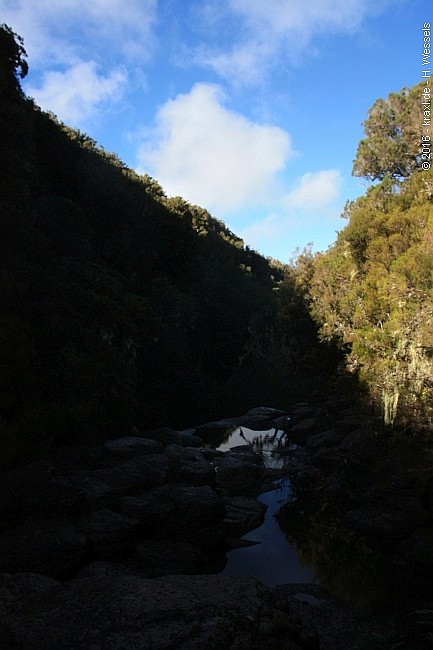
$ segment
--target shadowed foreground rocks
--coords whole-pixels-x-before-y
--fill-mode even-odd
[[[220,576],[168,576],[152,580],[128,574],[104,564],[89,567],[86,573],[64,584],[52,581],[34,576],[33,590],[16,598],[16,592],[20,577],[13,580],[7,576],[0,576],[0,594],[6,605],[7,620],[3,620],[3,641],[9,643],[6,647],[30,650],[70,650],[78,648],[113,650],[139,649],[166,650],[172,647],[199,650],[206,648],[246,648],[260,647],[262,633],[270,629],[276,616],[290,624],[289,614],[277,608],[285,605],[271,591],[253,579],[243,577],[231,578]],[[15,595],[8,590],[8,580],[14,586]],[[28,580],[22,591],[29,587]]]
[[[163,429],[109,441],[96,447],[59,448],[51,457],[0,474],[0,647],[15,650],[151,650],[216,648],[220,650],[266,649],[297,650],[360,650],[368,633],[391,634],[400,626],[392,616],[378,617],[358,612],[316,585],[290,585],[268,588],[252,578],[214,575],[216,558],[223,558],[226,550],[243,545],[242,535],[262,524],[265,508],[255,497],[277,476],[267,470],[251,446],[243,446],[224,453],[204,446],[202,437],[238,425],[265,430],[276,427],[299,446],[279,450],[288,457],[286,468],[299,485],[306,481],[314,496],[342,499],[347,506],[343,524],[368,538],[383,539],[398,560],[417,564],[431,561],[431,496],[428,469],[414,477],[411,464],[403,468],[400,456],[392,455],[374,431],[374,421],[335,399],[312,404],[295,405],[288,414],[270,409],[256,409],[245,415],[182,432]]]

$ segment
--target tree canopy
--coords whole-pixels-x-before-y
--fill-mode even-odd
[[[422,171],[419,165],[421,85],[375,102],[365,123],[367,138],[360,143],[354,169],[354,173],[380,182],[371,186],[364,195],[346,205],[344,215],[348,222],[329,251],[317,257],[313,276],[310,283],[310,305],[324,339],[339,341],[376,401],[381,403],[386,421],[412,422],[419,426],[431,426],[433,419],[433,206],[431,187],[433,183],[433,170]]]
[[[0,27],[0,93],[10,92],[15,92],[21,95],[21,88],[19,80],[24,78],[28,72],[28,65],[25,59],[27,55],[23,44],[23,40],[20,36],[13,32],[11,28],[3,23]]]
[[[421,96],[423,83],[410,89],[404,88],[398,93],[391,93],[387,99],[378,99],[368,111],[368,116],[364,124],[365,139],[360,141],[353,167],[353,175],[365,177],[370,180],[382,180],[387,176],[394,179],[400,179],[408,177],[419,165],[421,146],[422,125]]]

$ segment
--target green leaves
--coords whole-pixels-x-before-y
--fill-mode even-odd
[[[421,84],[409,90],[405,88],[399,93],[391,93],[386,100],[378,99],[369,111],[367,119],[364,123],[365,138],[359,144],[353,168],[353,175],[365,177],[369,180],[383,180],[386,176],[399,180],[409,176],[419,165],[420,149],[422,131],[421,98]]]
[[[23,45],[23,39],[18,35],[6,24],[0,24],[0,93],[5,93],[21,95],[22,93],[18,78],[24,78],[28,72],[28,65],[25,59],[27,55]]]

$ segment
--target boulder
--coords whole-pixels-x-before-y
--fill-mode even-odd
[[[193,486],[177,483],[163,485],[141,496],[126,497],[118,501],[118,508],[128,516],[139,519],[142,537],[146,539],[173,539],[192,543],[202,547],[215,546],[221,542],[222,536],[222,522],[226,511],[221,497],[209,486]]]
[[[152,487],[161,485],[166,481],[169,468],[168,458],[163,454],[154,453],[150,456],[144,455],[131,458],[127,461],[110,468],[97,470],[93,471],[93,479],[112,488],[118,494],[126,494],[144,487]]]
[[[287,432],[289,431],[292,424],[291,417],[288,415],[284,415],[273,419],[272,424],[275,429]]]
[[[266,417],[269,419],[273,419],[282,416],[287,415],[287,412],[279,409],[268,407],[258,407],[251,409],[247,412],[246,416],[261,416]]]
[[[113,650],[139,648],[193,650],[212,648],[223,650],[238,648],[263,647],[259,634],[263,625],[269,638],[269,627],[282,601],[270,590],[252,578],[219,576],[168,576],[152,580],[120,572],[111,574],[102,567],[100,573],[96,571],[90,576],[77,578],[62,585],[39,590],[11,603],[7,612],[10,641],[9,647],[20,647],[29,650],[70,650],[78,648]]]
[[[256,463],[249,460],[244,460],[241,455],[239,458],[234,455],[227,455],[225,458],[215,461],[216,467],[216,485],[222,493],[229,495],[249,495],[256,494],[263,480],[264,474],[264,468]]]
[[[164,445],[175,444],[187,447],[200,447],[204,444],[202,438],[194,434],[195,430],[176,431],[169,428],[164,428],[148,432],[148,437],[160,442]]]
[[[312,453],[323,448],[336,447],[344,440],[345,434],[340,431],[327,430],[312,436],[309,438],[306,444],[306,450]]]
[[[56,520],[29,520],[24,521],[17,526],[6,531],[0,536],[0,572],[12,573],[27,572],[39,573],[55,579],[64,579],[75,573],[81,567],[88,557],[88,543],[85,536],[74,524]]]
[[[321,423],[316,417],[309,417],[301,420],[297,423],[290,426],[288,433],[289,440],[297,444],[301,444],[302,445],[306,443],[308,439],[319,431]]]
[[[161,453],[163,446],[161,442],[149,438],[135,437],[124,437],[117,439],[108,441],[104,443],[104,448],[108,457],[120,460],[130,458],[134,456],[139,456],[145,454]]]
[[[169,459],[170,469],[170,476],[172,480],[188,483],[195,485],[213,485],[215,482],[215,468],[204,456],[199,449],[191,447],[184,447],[177,445],[168,445],[165,449],[165,453]]]
[[[225,497],[224,502],[226,509],[226,515],[223,522],[223,529],[226,536],[232,538],[237,538],[241,537],[250,531],[258,527],[263,523],[267,506],[253,498],[241,496],[235,497]]]
[[[427,527],[415,530],[410,536],[399,544],[396,550],[397,556],[401,558],[406,562],[410,564],[424,565],[428,565],[430,571],[433,564],[433,527]]]
[[[137,518],[127,516],[106,508],[97,511],[88,516],[85,520],[81,522],[81,528],[90,544],[91,553],[94,558],[104,560],[124,556],[131,551],[133,542],[140,522]]]
[[[14,574],[4,573],[0,573],[0,603],[2,606],[13,601],[13,600],[22,598],[25,595],[32,592],[36,592],[40,590],[47,590],[52,587],[60,585],[59,581],[40,574],[23,572]]]
[[[134,557],[143,576],[151,578],[174,574],[189,574],[200,573],[203,568],[208,561],[208,557],[204,554],[200,548],[187,542],[182,542],[167,540],[146,540],[138,544],[135,551]]]
[[[55,466],[45,461],[38,461],[24,467],[10,470],[0,475],[0,514],[2,518],[21,516],[29,513],[33,516],[51,516],[71,510],[76,504],[79,498],[79,492],[77,482],[72,479],[57,474]]]

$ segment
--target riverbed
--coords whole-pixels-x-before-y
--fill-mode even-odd
[[[295,548],[280,527],[276,518],[279,509],[293,498],[292,484],[287,476],[276,480],[274,488],[261,494],[257,499],[267,506],[265,519],[262,525],[246,534],[243,539],[252,543],[253,545],[235,549],[227,553],[227,560],[222,575],[245,575],[255,577],[269,587],[289,583],[317,583],[313,567],[302,564]],[[238,427],[230,433],[229,438],[219,445],[218,450],[225,451],[241,445],[250,445],[255,452],[261,453],[265,467],[283,469],[287,452],[290,452],[290,444],[283,432],[274,428],[263,431],[257,431],[243,427]],[[278,453],[284,450],[285,455]]]

